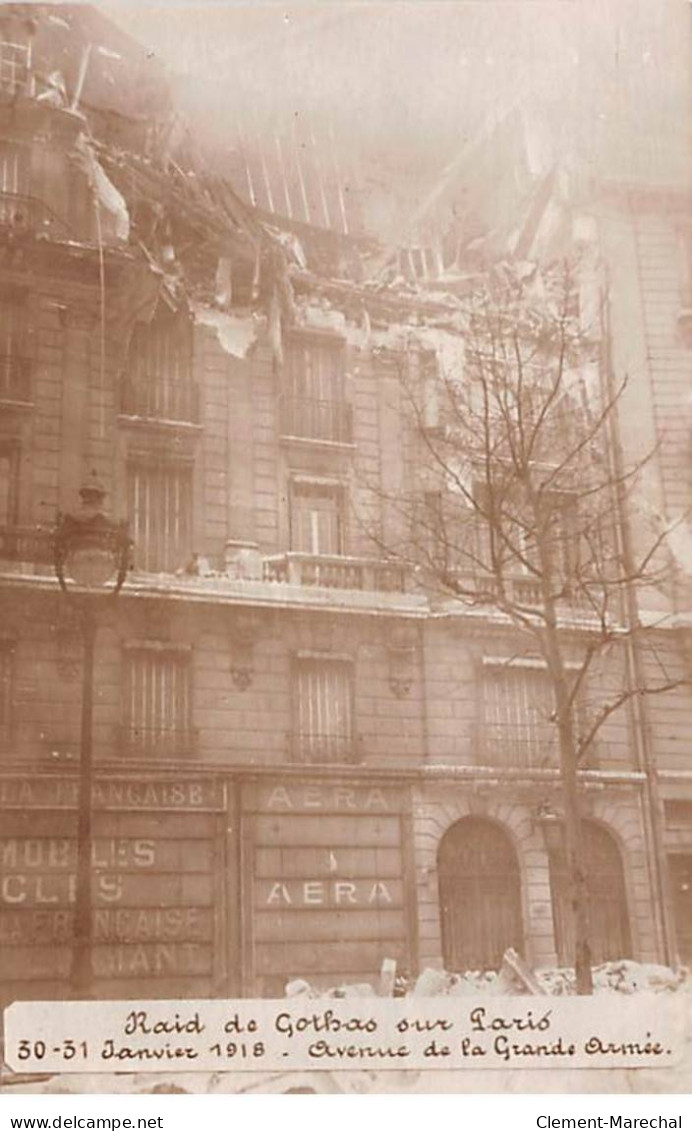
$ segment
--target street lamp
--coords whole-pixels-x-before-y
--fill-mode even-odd
[[[78,796],[76,889],[75,894],[73,940],[70,976],[71,993],[75,997],[88,997],[92,983],[92,854],[93,702],[94,652],[97,627],[95,598],[105,593],[114,600],[122,587],[130,561],[131,545],[126,522],[113,522],[104,512],[103,505],[106,493],[94,473],[80,490],[82,506],[78,513],[59,515],[54,538],[54,567],[61,589],[77,609],[82,630],[84,647]]]

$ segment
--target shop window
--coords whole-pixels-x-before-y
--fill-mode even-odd
[[[133,754],[169,757],[190,755],[193,744],[191,725],[191,654],[189,650],[147,646],[127,650],[125,654],[125,691],[123,744],[127,753]]]
[[[314,555],[341,555],[344,551],[344,506],[343,489],[339,486],[305,482],[294,482],[291,486],[290,513],[290,543],[293,551]]]
[[[138,462],[128,465],[128,512],[134,544],[135,567],[148,572],[173,572],[185,566],[191,554],[192,508],[192,466],[171,461],[161,461],[156,463]]]
[[[589,935],[592,963],[596,965],[606,961],[630,958],[632,952],[623,865],[619,849],[613,837],[604,827],[584,819],[581,823],[583,857],[589,904]],[[574,965],[574,934],[571,904],[571,888],[563,839],[549,851],[550,875],[556,948],[560,965]]]
[[[281,412],[282,431],[284,435],[348,444],[352,439],[352,422],[351,407],[345,399],[344,352],[342,342],[307,338],[289,338],[285,345],[285,365]]]
[[[523,947],[520,874],[515,850],[506,832],[498,825],[484,818],[468,817],[455,822],[440,841],[437,861],[443,958],[445,970],[456,972],[471,970],[499,970],[505,950],[511,947],[521,952]]]
[[[312,658],[299,658],[295,661],[294,678],[295,717],[294,748],[298,760],[322,763],[354,761],[355,747],[353,717],[353,666],[351,662],[327,658]]]

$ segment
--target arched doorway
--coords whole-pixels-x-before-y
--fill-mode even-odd
[[[458,821],[446,831],[438,849],[438,876],[443,957],[445,969],[452,971],[499,969],[504,951],[509,947],[521,950],[523,941],[520,873],[515,851],[508,836],[499,825],[487,819],[468,817]]]
[[[589,938],[593,965],[607,961],[631,957],[631,939],[623,865],[619,848],[612,834],[600,824],[584,819],[581,824],[584,866],[589,900]],[[549,860],[556,948],[560,965],[574,965],[574,941],[573,922],[570,901],[570,886],[564,845],[550,850]]]

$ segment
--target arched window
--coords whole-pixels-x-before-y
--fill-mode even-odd
[[[583,855],[589,901],[589,937],[593,965],[606,961],[631,957],[631,940],[623,866],[619,848],[611,833],[597,822],[582,821]],[[564,847],[552,849],[549,854],[553,912],[556,946],[559,964],[570,966],[574,964],[574,941],[573,920],[570,899],[570,884]]]
[[[482,818],[468,817],[458,821],[443,835],[438,852],[438,873],[443,957],[446,970],[457,971],[500,968],[505,949],[511,947],[521,950],[523,946],[520,873],[515,851],[507,834],[494,822]]]
[[[150,323],[138,322],[134,328],[130,344],[127,369],[123,376],[121,386],[121,411],[128,415],[195,422],[199,421],[199,408],[197,388],[192,378],[192,321],[186,311],[173,311],[160,302],[158,308]]]

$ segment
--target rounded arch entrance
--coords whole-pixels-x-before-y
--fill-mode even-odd
[[[502,827],[490,819],[465,816],[453,824],[444,834],[439,845],[437,857],[442,947],[445,969],[453,971],[488,969],[499,969],[504,951],[509,947],[523,949],[520,870],[513,843]]]
[[[592,964],[597,965],[606,961],[632,957],[632,948],[624,870],[620,849],[614,836],[604,825],[592,820],[582,819],[581,826],[583,860],[589,901],[589,936]],[[549,852],[550,875],[556,948],[559,964],[570,966],[574,963],[574,936],[571,907],[569,875],[563,842]]]

